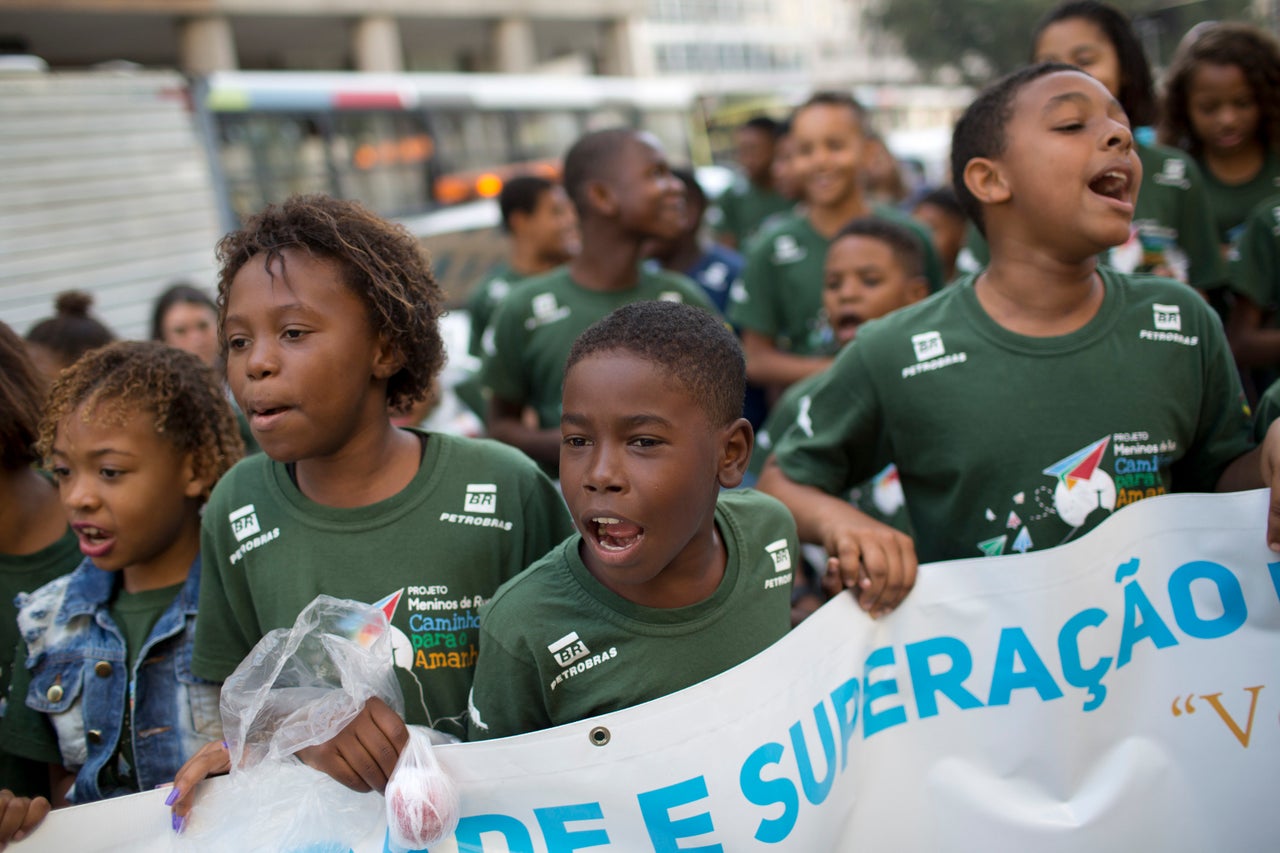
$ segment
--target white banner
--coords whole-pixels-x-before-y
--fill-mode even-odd
[[[924,566],[915,590],[895,613],[873,623],[842,595],[765,652],[719,677],[643,706],[520,738],[439,748],[436,753],[462,791],[463,818],[454,839],[432,847],[430,853],[561,853],[565,851],[972,851],[1185,851],[1274,849],[1280,836],[1280,677],[1280,557],[1265,548],[1266,492],[1218,496],[1176,495],[1140,501],[1079,540],[1053,550]],[[174,839],[162,791],[57,812],[19,849],[169,851]],[[229,816],[198,807],[188,847]],[[352,847],[358,852],[384,850],[384,830],[376,827]]]

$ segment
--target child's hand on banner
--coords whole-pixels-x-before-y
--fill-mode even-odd
[[[382,793],[409,738],[409,732],[404,722],[395,711],[379,698],[373,697],[368,700],[359,714],[336,736],[325,743],[300,750],[297,755],[306,764],[325,773],[348,788],[360,792],[375,790]]]
[[[3,788],[0,792],[0,850],[4,849],[11,841],[20,841],[28,835],[44,820],[51,808],[48,800],[43,797],[28,798],[15,796],[12,791]]]

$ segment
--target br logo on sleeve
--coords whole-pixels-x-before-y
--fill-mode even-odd
[[[930,331],[911,336],[911,340],[917,361],[923,361],[945,355],[945,347],[940,333],[936,331]]]
[[[792,567],[792,562],[787,541],[786,539],[779,539],[765,546],[765,550],[770,556],[774,564],[775,572],[779,572],[790,571]]]
[[[1181,321],[1180,306],[1176,305],[1164,305],[1153,302],[1153,322],[1156,330],[1165,331],[1181,331],[1182,325]]]
[[[561,667],[566,667],[591,653],[576,631],[573,631],[547,646],[548,650]]]

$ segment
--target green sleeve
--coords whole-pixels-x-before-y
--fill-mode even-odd
[[[481,613],[480,643],[471,696],[471,715],[468,728],[468,739],[473,741],[506,737],[551,727],[550,715],[544,704],[539,674],[534,664],[508,650],[502,642],[503,619],[486,620],[488,608]]]
[[[844,496],[850,488],[875,476],[889,461],[880,438],[883,428],[881,410],[864,357],[865,344],[860,341],[865,331],[838,354],[831,368],[821,374],[811,391],[798,400],[796,418],[781,436],[775,436],[775,457],[782,471],[793,481],[815,487],[833,496]]]
[[[35,761],[61,765],[62,761],[56,733],[51,722],[46,715],[28,707],[24,702],[30,686],[30,672],[26,667],[25,645],[20,642],[14,650],[9,698],[3,717],[0,721],[0,740],[6,752]]]
[[[1253,448],[1253,423],[1236,367],[1220,323],[1206,304],[1203,308],[1203,321],[1199,324],[1203,330],[1204,376],[1195,434],[1192,445],[1173,468],[1174,484],[1177,491],[1214,491],[1220,476],[1229,463]]]
[[[1280,303],[1280,245],[1280,195],[1263,202],[1249,217],[1238,245],[1239,256],[1232,264],[1232,288],[1263,308],[1270,308]]]
[[[218,682],[224,681],[250,652],[262,635],[252,608],[252,599],[243,569],[230,564],[228,559],[229,551],[211,528],[210,519],[224,519],[226,513],[218,511],[211,500],[205,514],[201,534],[202,569],[196,629],[192,659],[192,671],[199,677]]]
[[[795,420],[800,398],[817,383],[809,380],[803,380],[787,388],[770,410],[761,428],[756,435],[756,439],[748,469],[753,481],[758,478],[769,455],[778,441]]]
[[[719,312],[704,291],[691,278],[678,274],[673,274],[672,279],[678,283],[684,297],[686,304],[709,311],[719,316]]]
[[[719,220],[715,229],[719,233],[733,236],[740,244],[743,239],[740,211],[741,197],[735,192],[733,187],[729,187],[721,195],[716,205],[719,211]]]
[[[482,377],[484,386],[490,390],[494,398],[511,403],[528,403],[531,397],[527,376],[522,370],[525,339],[523,323],[525,300],[508,298],[499,305],[492,318],[493,338],[493,351],[484,353],[483,360]]]
[[[1254,437],[1257,442],[1261,443],[1272,422],[1280,416],[1280,380],[1276,380],[1266,390],[1260,398],[1254,412]]]
[[[1195,161],[1188,157],[1184,159],[1188,190],[1180,196],[1181,202],[1179,210],[1180,220],[1177,224],[1179,246],[1187,257],[1188,269],[1188,284],[1202,290],[1210,290],[1229,282],[1228,270],[1217,240],[1209,198],[1199,169]]]
[[[772,240],[765,234],[751,243],[746,255],[746,262],[739,288],[732,294],[728,307],[727,316],[732,325],[738,329],[752,331],[771,338],[776,338],[779,332],[778,318],[773,304],[774,268],[771,262]]]

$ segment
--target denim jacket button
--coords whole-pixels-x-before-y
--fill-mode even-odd
[[[47,700],[52,703],[56,703],[60,701],[64,694],[63,688],[59,684],[54,684],[47,689],[46,696]]]
[[[105,678],[110,676],[113,672],[113,668],[111,663],[107,661],[98,661],[94,667],[94,671],[97,676]]]
[[[93,729],[86,732],[87,739],[94,744],[98,744],[102,742],[102,732],[99,730]]]

